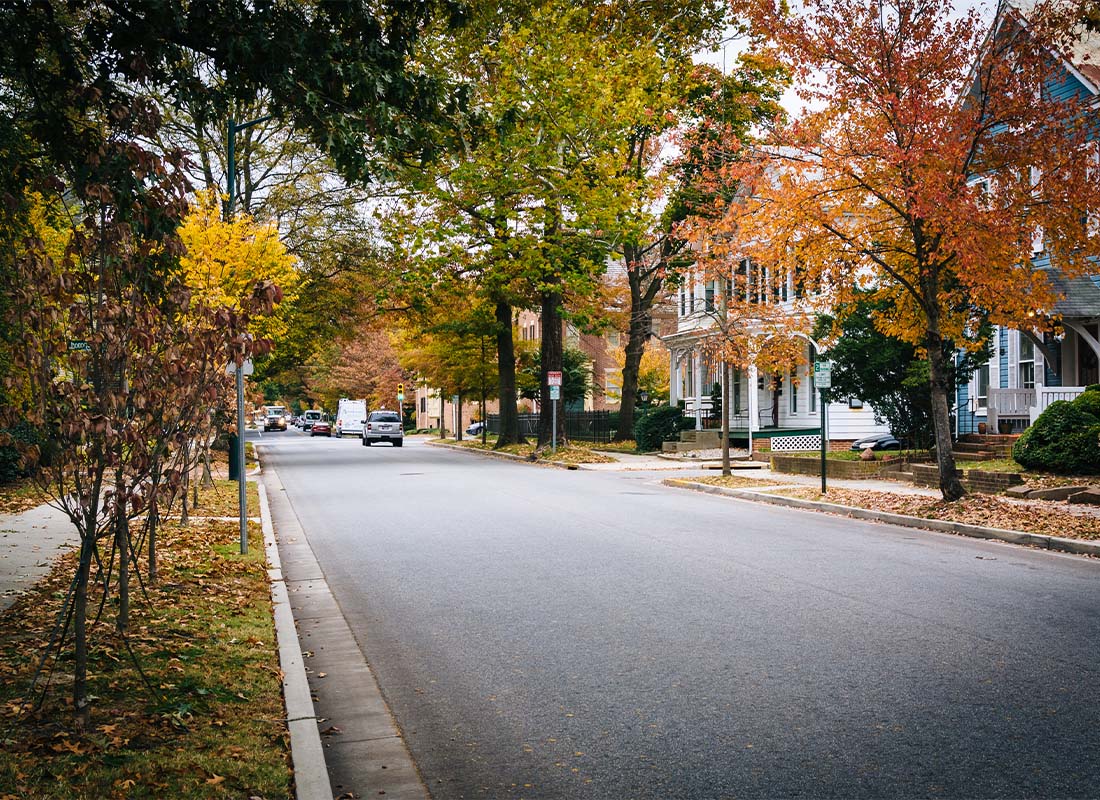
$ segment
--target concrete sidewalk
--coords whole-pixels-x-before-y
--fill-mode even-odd
[[[76,529],[66,515],[51,506],[44,504],[22,513],[0,515],[0,610],[6,610],[39,580],[49,573],[56,558],[66,550],[79,546],[80,539]]]

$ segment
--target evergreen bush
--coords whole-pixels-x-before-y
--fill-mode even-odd
[[[692,424],[691,420],[683,416],[683,410],[677,406],[662,406],[650,410],[639,416],[634,427],[634,434],[637,450],[643,452],[660,450],[663,442],[678,439],[680,431],[684,430]]]
[[[1071,402],[1059,401],[1052,403],[1016,443],[1013,449],[1014,459],[1027,468],[1066,474],[1100,474],[1100,414],[1094,413],[1093,409],[1100,410],[1100,393],[1088,391]]]

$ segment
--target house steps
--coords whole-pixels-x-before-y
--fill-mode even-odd
[[[1011,457],[1013,446],[1019,438],[1019,434],[968,434],[960,437],[953,447],[954,457],[966,460],[991,460]]]

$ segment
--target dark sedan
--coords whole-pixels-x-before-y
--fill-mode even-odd
[[[851,448],[852,451],[857,451],[861,452],[869,448],[876,451],[883,450],[900,450],[902,446],[900,441],[891,434],[877,434],[864,437],[854,442]]]

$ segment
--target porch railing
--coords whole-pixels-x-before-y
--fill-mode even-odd
[[[1085,387],[1066,387],[1038,387],[1037,392],[1037,402],[1030,410],[1030,419],[1032,423],[1051,404],[1059,400],[1070,401],[1085,392]]]

